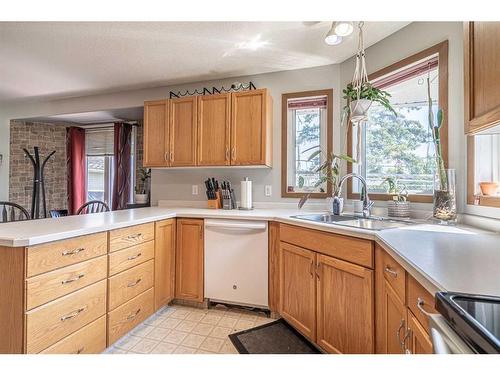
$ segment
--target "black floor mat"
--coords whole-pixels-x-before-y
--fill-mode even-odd
[[[299,333],[285,321],[282,319],[260,326],[229,335],[230,339],[240,354],[320,354],[320,351],[316,348]]]

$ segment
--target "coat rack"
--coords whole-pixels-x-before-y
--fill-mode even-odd
[[[182,92],[180,91],[176,92],[170,91],[170,99],[182,97],[186,96],[199,95],[206,95],[219,94],[225,92],[233,92],[247,90],[255,90],[256,88],[254,84],[250,81],[247,85],[237,82],[232,84],[228,89],[223,86],[219,88],[213,87],[210,89],[205,87],[200,91],[196,88],[192,93],[188,90]]]
[[[44,176],[44,169],[47,162],[51,156],[55,154],[55,150],[50,153],[44,160],[41,164],[40,162],[39,147],[34,146],[34,155],[32,156],[29,151],[24,147],[23,150],[30,160],[32,164],[34,171],[34,176],[32,196],[31,211],[31,218],[36,219],[40,218],[40,191],[42,195],[43,211],[43,217],[46,218],[47,216],[46,199],[45,193]]]

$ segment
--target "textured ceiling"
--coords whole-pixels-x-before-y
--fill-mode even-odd
[[[322,39],[330,27],[330,22],[93,22],[0,22],[0,101],[7,101],[30,98],[58,98],[190,82],[228,77],[318,66],[341,62],[353,55],[357,47],[357,37],[354,33],[338,46],[327,46]],[[408,24],[407,22],[365,22],[365,43],[368,47]],[[262,43],[261,49],[253,50],[246,48],[251,40]]]

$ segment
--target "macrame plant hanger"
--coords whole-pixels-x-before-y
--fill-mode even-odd
[[[362,125],[366,122],[367,118],[366,113],[371,104],[371,101],[363,100],[360,98],[362,89],[365,84],[369,82],[368,79],[366,67],[363,31],[364,22],[360,21],[358,24],[359,33],[358,44],[358,51],[356,55],[355,71],[354,72],[352,82],[352,86],[356,91],[356,100],[350,103],[349,102],[350,110],[350,118],[348,122],[353,128],[357,125],[357,140],[355,160],[359,163],[361,163],[360,154],[361,145]],[[362,110],[361,114],[357,114],[358,109]]]

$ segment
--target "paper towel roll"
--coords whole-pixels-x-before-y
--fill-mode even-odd
[[[243,209],[252,209],[252,181],[250,181],[247,177],[242,181],[241,182],[241,190],[240,207]]]

